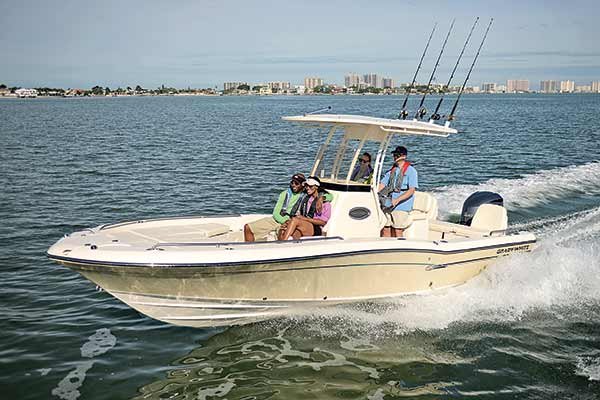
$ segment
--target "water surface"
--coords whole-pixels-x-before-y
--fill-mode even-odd
[[[3,318],[0,323],[0,384],[5,398],[32,399],[173,398],[177,399],[356,398],[387,399],[415,396],[422,398],[600,398],[600,120],[600,95],[482,95],[464,97],[455,125],[462,133],[447,139],[410,137],[396,143],[409,147],[409,157],[419,171],[420,188],[435,193],[444,217],[459,212],[464,199],[474,190],[494,190],[504,196],[513,228],[537,232],[541,246],[534,253],[505,259],[465,285],[447,291],[372,304],[309,311],[304,315],[240,327],[209,329],[180,328],[154,321],[132,310],[75,273],[45,259],[45,250],[65,233],[100,224],[140,218],[239,212],[270,212],[278,193],[294,171],[308,171],[323,136],[323,131],[301,128],[280,119],[331,105],[334,112],[389,117],[396,115],[402,99],[392,96],[246,97],[175,97],[0,100],[0,181],[3,189],[0,198],[0,258]]]

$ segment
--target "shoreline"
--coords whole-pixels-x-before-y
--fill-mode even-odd
[[[190,94],[185,93],[181,94],[141,94],[108,96],[43,96],[29,97],[7,96],[0,96],[0,99],[13,100],[59,99],[95,99],[118,98],[164,97],[203,97],[207,98],[222,97],[321,97],[342,96],[355,97],[359,96],[370,97],[393,96],[397,97],[406,96],[403,94],[375,94],[371,93],[360,94],[356,93],[350,94],[346,93],[332,94],[317,94],[313,93],[309,94]],[[467,93],[463,95],[467,95],[553,95],[557,96],[570,95],[599,95],[600,92],[554,93],[528,92],[513,92],[511,93]],[[446,93],[445,96],[455,97],[458,93]],[[427,95],[435,97],[440,96],[438,92]],[[409,96],[420,96],[424,93],[413,93]]]

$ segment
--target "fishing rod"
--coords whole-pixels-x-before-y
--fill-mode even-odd
[[[446,121],[451,121],[455,119],[454,114],[458,105],[461,96],[464,90],[477,59],[493,22],[493,18],[491,18],[484,35],[474,59],[459,93],[457,98],[451,111],[449,115],[447,116]]]
[[[433,35],[435,31],[437,26],[437,21],[432,30],[421,58],[416,71],[415,72],[412,82],[407,90],[405,98],[403,103],[402,108],[398,116],[398,119],[404,119],[408,116],[408,112],[406,111],[406,107],[409,96],[410,93],[415,84],[417,75],[421,67],[422,63],[427,51],[431,41]]]
[[[427,111],[423,106],[427,93],[429,89],[440,60],[452,30],[455,23],[455,19],[453,19],[450,27],[447,34],[440,52],[426,88],[414,118],[419,118],[419,119],[423,117]]]
[[[470,31],[466,40],[459,56],[446,85],[446,91],[449,87],[458,66],[471,37],[477,23],[478,23],[479,17],[477,17]],[[444,92],[443,90],[438,103],[431,117],[431,120],[439,120],[440,116],[438,113],[444,98]]]

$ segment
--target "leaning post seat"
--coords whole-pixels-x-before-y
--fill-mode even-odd
[[[414,194],[414,199],[413,208],[409,213],[409,219],[410,225],[405,231],[404,236],[407,238],[427,240],[429,235],[429,223],[437,218],[438,210],[437,200],[431,194],[416,191]]]
[[[499,233],[506,230],[508,226],[507,210],[502,206],[490,204],[484,204],[479,206],[473,217],[471,224],[471,228],[476,230],[485,231],[492,235],[495,231]]]

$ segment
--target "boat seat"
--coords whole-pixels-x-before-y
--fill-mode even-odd
[[[188,229],[183,230],[180,232],[173,230],[172,227],[166,227],[158,231],[154,231],[160,241],[195,241],[199,239],[205,239],[224,234],[230,232],[230,227],[227,225],[216,223],[204,223],[200,224],[193,224],[189,225]]]
[[[207,238],[223,234],[229,232],[230,228],[229,226],[223,224],[213,223],[205,223],[207,224],[202,224],[194,226],[194,234],[195,236]]]
[[[479,206],[473,217],[471,224],[472,229],[489,232],[491,235],[496,231],[503,231],[507,229],[508,223],[507,210],[502,206],[490,204],[484,204]]]
[[[410,212],[411,217],[417,219],[426,218],[432,220],[437,218],[438,212],[438,207],[437,200],[430,194],[423,192],[416,191],[414,194],[414,199],[413,208]]]
[[[422,192],[415,192],[414,197],[413,209],[409,212],[409,218],[410,224],[405,231],[404,236],[410,239],[418,239],[427,240],[429,235],[429,221],[437,219],[438,209],[437,200],[430,194]]]
[[[159,242],[171,242],[194,241],[201,239],[205,239],[224,234],[229,232],[231,228],[227,225],[218,223],[193,223],[185,226],[185,229],[173,229],[173,225],[159,226],[153,224],[143,225],[145,224],[134,225],[127,230],[134,235]]]

